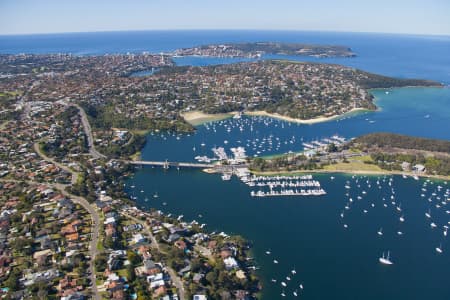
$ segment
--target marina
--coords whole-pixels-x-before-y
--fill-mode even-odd
[[[406,176],[351,176],[343,174],[315,174],[314,178],[327,193],[319,197],[303,196],[302,201],[295,201],[296,197],[276,196],[274,201],[256,201],[248,189],[270,191],[268,186],[256,187],[257,182],[250,182],[251,174],[242,176],[244,180],[237,179],[235,173],[210,175],[191,169],[161,171],[145,167],[138,171],[132,181],[139,191],[144,186],[145,194],[159,190],[161,198],[142,202],[140,193],[131,193],[143,207],[158,209],[193,220],[201,214],[207,227],[218,232],[238,233],[255,243],[255,265],[264,280],[263,300],[284,299],[363,299],[447,299],[450,294],[447,282],[450,268],[447,250],[449,246],[445,226],[449,225],[449,211],[445,192],[448,187],[447,183]],[[447,128],[449,120],[448,89],[412,88],[373,91],[376,103],[381,109],[375,112],[364,112],[323,123],[311,125],[294,124],[265,117],[242,116],[198,126],[195,134],[155,133],[147,137],[148,146],[142,150],[143,159],[163,161],[168,158],[173,161],[194,162],[196,156],[218,159],[211,148],[223,147],[229,159],[233,156],[231,148],[244,147],[248,157],[260,157],[311,150],[330,142],[339,143],[331,137],[336,135],[347,140],[369,132],[394,132],[419,136],[449,139]],[[414,73],[419,66],[404,62],[400,69],[397,63],[403,59],[396,59],[387,64],[382,61],[366,61],[361,57],[344,62],[377,70],[382,69],[384,74],[398,74],[398,70],[413,70],[410,77],[434,78],[437,68],[427,73],[428,68],[422,68],[420,73]],[[186,58],[177,58],[177,64],[206,64],[217,61],[210,58]],[[388,255],[394,266],[385,266],[379,262],[379,258]],[[310,179],[279,178],[267,180],[285,182]],[[448,83],[446,72],[437,79]],[[295,268],[297,273],[294,277],[289,271]],[[371,44],[367,49],[380,49]],[[410,282],[421,282],[412,287]],[[376,234],[381,227],[383,235]],[[432,221],[437,227],[431,228]]]
[[[341,286],[332,290],[332,295],[354,295],[365,299],[396,298],[423,299],[433,288],[433,293],[447,294],[445,279],[449,270],[447,229],[450,215],[448,204],[448,183],[407,176],[351,176],[340,174],[310,174],[290,176],[253,176],[245,167],[228,169],[216,175],[204,174],[193,169],[169,170],[160,174],[154,169],[144,168],[136,174],[137,178],[153,178],[150,183],[144,183],[151,194],[158,189],[161,198],[142,202],[140,193],[131,193],[141,205],[195,219],[201,214],[206,227],[245,234],[258,244],[255,253],[258,271],[266,279],[264,299],[279,299],[284,288],[285,299],[295,298],[294,293],[306,299],[327,298],[331,293],[321,293],[322,286]],[[228,160],[236,158],[231,148],[243,147],[247,156],[258,156],[305,151],[304,143],[319,147],[314,141],[340,143],[333,136],[348,139],[370,129],[364,113],[353,117],[310,126],[288,123],[263,117],[241,117],[198,126],[196,133],[191,135],[157,134],[149,135],[148,142],[151,147],[143,150],[143,159],[164,159],[171,157],[178,161],[194,161],[197,155],[220,160],[212,149],[222,147]],[[382,118],[383,122],[376,122],[379,130],[393,125],[404,133],[413,128],[420,131],[425,122],[438,122],[436,118],[418,118],[408,125],[395,122],[399,115],[410,115],[404,108],[418,99],[406,89],[392,91],[387,97],[401,96],[373,115],[370,119]],[[326,194],[320,195],[287,195],[286,190],[302,191],[301,182],[317,181]],[[397,293],[388,287],[393,280],[405,291],[409,289],[410,273],[424,283],[410,292]],[[341,272],[345,268],[345,280],[330,281],[322,276],[321,272]],[[374,291],[361,277],[361,267],[376,285],[386,287]],[[394,268],[384,266],[379,260],[389,249]],[[323,259],[329,256],[330,250],[340,257],[340,263]],[[348,280],[361,287],[362,291],[347,290]],[[295,267],[300,271],[288,281],[285,276]],[[270,185],[278,195],[260,197],[255,194],[270,193]],[[404,99],[414,99],[410,102],[401,104],[403,109],[399,112],[397,106]],[[431,272],[420,260],[428,260],[433,267]],[[299,288],[300,281],[307,287],[303,290]],[[176,190],[184,191],[181,199]],[[176,182],[177,189],[167,182]],[[434,273],[433,280],[426,274]],[[287,287],[280,286],[280,282],[285,282]],[[292,244],[286,244],[285,240],[292,240]],[[364,293],[364,289],[370,290],[371,294]],[[282,228],[282,234],[274,228]],[[162,151],[166,155],[157,157]],[[135,186],[140,179],[133,180]],[[185,149],[176,152],[171,149]],[[382,235],[377,234],[382,227]],[[187,198],[196,200],[182,201]],[[197,196],[200,189],[202,196]],[[252,222],[247,222],[250,215]],[[318,189],[312,186],[307,189]],[[378,266],[386,271],[378,270]]]

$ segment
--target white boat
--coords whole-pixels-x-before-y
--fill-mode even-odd
[[[286,295],[283,291],[281,294],[282,297],[285,297]]]
[[[275,264],[278,264],[278,261],[277,260],[273,260],[274,265]]]
[[[425,213],[425,215],[427,218],[431,218],[430,210],[427,210],[429,211]]]
[[[381,227],[377,233],[378,235],[382,236],[383,234],[382,229]]]
[[[442,245],[438,246],[440,247],[436,247],[436,251],[439,253],[442,253],[443,252],[442,247]]]
[[[303,287],[304,289],[303,284],[301,284],[299,285],[300,289],[303,289]]]
[[[436,228],[438,226],[433,222],[429,225],[433,228]]]
[[[404,216],[402,216],[399,218],[400,222],[404,222],[405,221]]]
[[[284,282],[281,282],[281,284],[284,288],[285,287],[288,285]]]
[[[293,294],[296,298],[298,295],[297,291],[293,291]]]
[[[158,198],[159,197],[158,193],[155,193],[153,196],[153,198]]]
[[[268,255],[270,255],[272,253],[269,251],[264,252]]]
[[[392,265],[393,263],[390,259],[390,254],[388,250],[387,257],[384,256],[384,252],[383,251],[382,257],[379,258],[379,262],[386,265]]]
[[[226,173],[221,176],[221,177],[223,181],[229,181],[231,179],[231,175]]]

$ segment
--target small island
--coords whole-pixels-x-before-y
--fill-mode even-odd
[[[231,58],[235,57],[252,58],[259,58],[267,54],[302,56],[306,56],[322,58],[331,57],[355,57],[356,55],[349,47],[332,45],[320,45],[296,43],[262,42],[256,42],[252,43],[235,43],[219,44],[203,45],[195,47],[179,49],[174,51],[171,55],[178,56],[199,56],[222,57],[226,57]]]

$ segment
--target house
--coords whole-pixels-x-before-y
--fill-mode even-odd
[[[145,240],[146,240],[142,234],[138,233],[136,234],[134,234],[133,237],[133,242],[136,244],[143,242],[145,242]]]
[[[238,263],[237,262],[234,258],[230,256],[230,257],[227,258],[223,260],[226,268],[229,269],[237,268],[238,267]]]
[[[201,273],[195,273],[193,277],[193,282],[197,283],[197,284],[203,279],[205,275]]]
[[[410,171],[411,164],[408,162],[404,162],[406,161],[402,162],[401,167],[403,171]]]
[[[165,286],[163,285],[162,285],[155,289],[155,290],[153,294],[153,298],[157,299],[158,297],[162,296],[167,293],[167,290]]]
[[[424,173],[426,170],[425,166],[421,164],[417,164],[413,166],[413,171],[420,173]]]
[[[185,249],[186,251],[187,246],[186,242],[182,240],[179,240],[175,242],[175,247],[177,247],[179,249],[184,251]]]
[[[148,259],[144,261],[144,265],[136,268],[135,271],[137,276],[144,275],[153,275],[158,273],[161,272],[161,267],[153,261],[150,259]]]
[[[52,255],[53,255],[53,251],[49,249],[45,249],[47,250],[38,251],[33,254],[33,258],[38,266],[42,266],[47,264],[48,257]]]
[[[245,272],[241,270],[238,270],[236,273],[236,277],[239,279],[245,279],[246,277]]]

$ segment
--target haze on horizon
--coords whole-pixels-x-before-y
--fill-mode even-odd
[[[150,30],[209,29],[294,30],[368,32],[438,35],[450,35],[450,1],[446,0],[381,0],[375,1],[353,0],[320,0],[314,1],[306,0],[247,0],[243,1],[233,0],[222,1],[210,0],[154,0],[150,1],[142,0],[121,1],[117,0],[83,0],[71,1],[49,0],[36,1],[32,0],[1,0],[0,5],[0,35],[49,33],[107,31]]]

